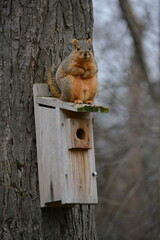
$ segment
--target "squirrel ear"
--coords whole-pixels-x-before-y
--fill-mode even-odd
[[[86,41],[88,42],[91,47],[92,45],[92,39],[90,38]]]
[[[73,45],[76,49],[78,42],[78,40],[77,39],[73,39],[72,42]]]

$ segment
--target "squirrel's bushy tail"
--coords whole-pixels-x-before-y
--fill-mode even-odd
[[[61,95],[60,91],[56,82],[55,73],[55,68],[54,64],[52,64],[47,74],[47,83],[49,87],[49,89],[53,97],[58,98],[60,98]]]

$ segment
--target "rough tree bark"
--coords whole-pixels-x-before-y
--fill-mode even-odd
[[[89,240],[96,239],[94,216],[94,207],[90,206],[81,206],[74,208],[40,209],[39,200],[36,151],[32,88],[33,82],[44,82],[45,74],[52,61],[58,65],[63,57],[69,53],[71,47],[70,42],[73,37],[80,39],[92,37],[93,16],[91,0],[30,0],[1,0],[0,5],[0,239],[6,240],[19,239],[33,240],[48,239],[83,239]]]

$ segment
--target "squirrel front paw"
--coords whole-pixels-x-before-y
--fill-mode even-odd
[[[91,77],[93,75],[88,71],[87,71],[81,75],[81,78],[84,79]]]

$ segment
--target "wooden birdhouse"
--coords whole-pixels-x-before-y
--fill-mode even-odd
[[[95,204],[98,202],[97,197],[96,171],[93,135],[93,121],[91,112],[108,112],[108,108],[100,106],[82,104],[66,103],[52,97],[50,95],[47,84],[34,84],[34,104],[35,114],[36,136],[37,147],[38,167],[39,183],[41,207],[50,206],[56,206],[80,204]]]

